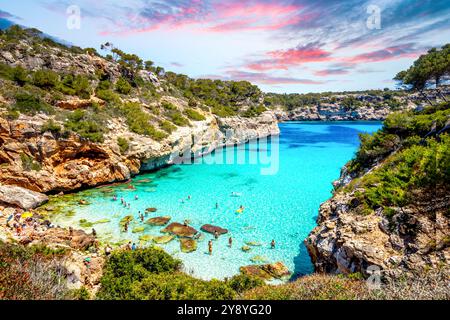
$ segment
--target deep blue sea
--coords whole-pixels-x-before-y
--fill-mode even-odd
[[[137,190],[127,190],[125,185],[113,187],[118,198],[122,197],[131,204],[131,209],[125,208],[111,199],[112,195],[103,193],[101,188],[89,193],[90,206],[74,206],[75,216],[61,216],[53,218],[58,225],[77,225],[81,218],[93,222],[108,218],[111,222],[94,225],[101,239],[116,242],[131,240],[143,246],[148,244],[138,240],[144,234],[159,236],[161,227],[148,227],[137,220],[137,213],[149,207],[157,207],[157,212],[149,214],[147,218],[158,216],[170,216],[173,222],[189,221],[198,231],[203,224],[212,224],[228,229],[230,233],[213,241],[213,254],[209,256],[207,241],[213,237],[207,233],[199,242],[197,251],[190,253],[181,253],[178,239],[162,246],[164,250],[183,260],[185,271],[204,279],[228,277],[238,273],[240,266],[257,263],[282,261],[296,276],[312,272],[313,268],[303,242],[316,223],[319,205],[331,196],[332,182],[339,177],[341,167],[352,158],[359,144],[358,134],[364,132],[373,133],[381,127],[380,122],[289,122],[280,124],[281,133],[279,138],[274,137],[266,144],[262,141],[220,150],[192,164],[175,165],[155,172],[137,176],[132,181]],[[135,219],[131,225],[128,233],[121,232],[118,221],[128,215],[134,215]],[[131,233],[132,228],[146,226],[144,233]],[[249,242],[255,244],[247,253],[240,249]],[[228,247],[228,239],[231,235],[233,241],[232,248]],[[276,244],[275,250],[269,246],[273,238]],[[236,212],[242,205],[245,209],[240,213]]]

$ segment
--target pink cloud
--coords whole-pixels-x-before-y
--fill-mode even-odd
[[[396,60],[404,58],[415,58],[423,50],[416,49],[413,44],[404,44],[388,47],[383,49],[372,51],[367,53],[359,54],[355,56],[344,59],[346,62],[355,64],[360,63],[364,63],[377,62],[391,60]]]
[[[313,73],[317,76],[324,77],[332,75],[341,75],[348,74],[349,72],[349,70],[341,69],[334,69],[332,68],[328,69],[320,70]]]
[[[298,5],[289,4],[274,0],[267,2],[263,2],[256,0],[243,2],[236,0],[224,2],[215,2],[210,5],[204,2],[197,0],[193,0],[185,4],[168,5],[163,9],[157,10],[151,6],[140,11],[126,14],[126,19],[124,23],[115,23],[115,30],[106,30],[99,33],[102,35],[127,35],[148,32],[163,28],[170,30],[192,26],[199,32],[220,32],[243,31],[263,31],[278,30],[305,20],[311,19],[310,15],[301,15],[302,6]]]
[[[329,61],[331,60],[331,53],[322,49],[315,44],[308,44],[310,45],[301,46],[285,50],[278,50],[265,53],[268,58],[248,63],[246,67],[252,70],[259,71],[263,71],[277,69],[286,70],[293,66],[297,66],[305,63]]]
[[[283,84],[292,84],[315,85],[320,85],[326,82],[308,79],[298,78],[286,76],[277,76],[271,75],[267,73],[261,72],[248,72],[236,70],[229,70],[226,74],[228,76],[207,75],[208,78],[213,78],[225,80],[245,81],[249,81],[258,84],[278,85]]]

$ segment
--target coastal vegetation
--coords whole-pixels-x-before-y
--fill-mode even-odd
[[[449,192],[450,169],[450,140],[449,136],[450,114],[450,104],[443,95],[443,102],[415,110],[393,113],[387,117],[381,130],[372,135],[365,134],[361,135],[361,143],[354,159],[347,164],[348,174],[355,176],[359,176],[381,162],[382,164],[367,174],[358,179],[354,179],[346,189],[358,188],[364,191],[357,191],[357,211],[367,214],[379,208],[383,208],[384,214],[393,215],[398,209],[414,202],[419,197],[423,201]],[[423,91],[428,82],[433,82],[438,87],[443,77],[450,72],[450,56],[449,45],[445,45],[441,50],[432,49],[425,55],[420,56],[408,70],[400,72],[395,78],[410,86],[410,90],[416,90]]]

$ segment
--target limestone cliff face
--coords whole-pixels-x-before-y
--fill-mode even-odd
[[[328,103],[324,104],[294,109],[290,111],[276,111],[277,118],[281,121],[309,121],[313,120],[328,121],[348,121],[365,120],[369,121],[384,120],[391,111],[392,113],[392,109],[386,106],[385,107],[365,106],[361,106],[354,109],[349,109],[337,103],[335,104]],[[416,106],[413,104],[409,104],[401,108],[401,110],[410,109]]]
[[[447,246],[450,229],[447,210],[450,205],[450,196],[437,193],[433,201],[425,200],[420,202],[420,195],[416,204],[398,210],[393,216],[388,219],[381,209],[370,215],[360,215],[353,211],[356,190],[350,192],[338,191],[332,198],[321,205],[318,220],[318,225],[309,235],[305,242],[316,271],[330,273],[347,273],[360,272],[367,276],[367,269],[371,266],[378,266],[385,274],[394,276],[405,272],[448,264],[450,253]]]
[[[143,170],[155,169],[165,165],[174,163],[177,157],[197,157],[210,152],[219,146],[245,142],[251,139],[279,134],[277,121],[273,113],[267,112],[255,118],[234,117],[221,119],[209,114],[205,121],[192,122],[192,127],[180,127],[167,138],[160,142],[155,141],[148,137],[136,134],[129,131],[123,119],[115,119],[108,122],[108,133],[104,143],[92,143],[73,134],[67,137],[59,137],[49,132],[41,133],[41,127],[49,119],[44,114],[33,117],[21,116],[16,120],[7,120],[0,118],[0,184],[18,186],[43,193],[48,192],[70,191],[86,187],[91,187],[102,184],[126,180]],[[24,155],[32,157],[41,163],[38,170],[24,169]],[[130,149],[122,155],[117,144],[117,137],[129,138]]]

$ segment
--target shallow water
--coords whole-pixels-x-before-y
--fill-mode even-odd
[[[139,237],[144,234],[159,235],[161,227],[152,227],[139,223],[137,217],[138,211],[144,212],[147,207],[156,207],[159,211],[147,215],[146,219],[157,216],[171,216],[173,221],[182,223],[186,218],[198,231],[203,224],[212,224],[229,229],[229,233],[213,241],[213,254],[209,256],[207,241],[213,237],[207,233],[199,243],[197,251],[190,253],[181,253],[177,239],[161,247],[182,260],[186,271],[205,279],[228,277],[238,273],[240,266],[252,264],[251,258],[258,257],[256,263],[282,261],[296,276],[313,272],[312,263],[302,242],[316,224],[319,205],[330,197],[332,188],[331,182],[339,177],[340,169],[353,155],[359,143],[358,134],[362,132],[372,133],[382,127],[380,122],[291,122],[280,124],[281,136],[272,140],[272,144],[267,146],[254,142],[217,152],[190,165],[175,165],[156,172],[137,176],[132,181],[137,190],[126,190],[127,184],[113,187],[114,193],[105,193],[104,187],[79,193],[92,204],[85,206],[72,206],[67,208],[76,212],[68,216],[60,215],[53,218],[55,223],[64,226],[78,226],[80,218],[93,222],[109,218],[110,222],[94,224],[100,238],[116,243],[131,240],[139,243]],[[261,168],[269,167],[262,156],[258,164],[251,164],[249,159],[268,154],[274,168],[274,159],[278,159],[279,168],[275,175],[261,175]],[[236,158],[247,159],[246,164],[207,164],[203,163],[228,158],[234,152]],[[130,214],[135,217],[127,233],[120,232],[119,221]],[[121,207],[120,200],[112,201],[112,194],[122,197],[131,204],[131,209]],[[252,246],[250,252],[242,252],[241,247],[248,241],[258,242],[262,246]],[[138,226],[146,226],[144,233],[133,234],[131,230]],[[241,215],[235,212],[241,205],[246,208]],[[233,237],[233,246],[228,248],[228,237]],[[271,250],[270,243],[273,238],[277,247]],[[230,196],[231,192],[240,193],[239,197]],[[219,208],[214,208],[217,201]],[[140,199],[134,200],[136,194]]]

